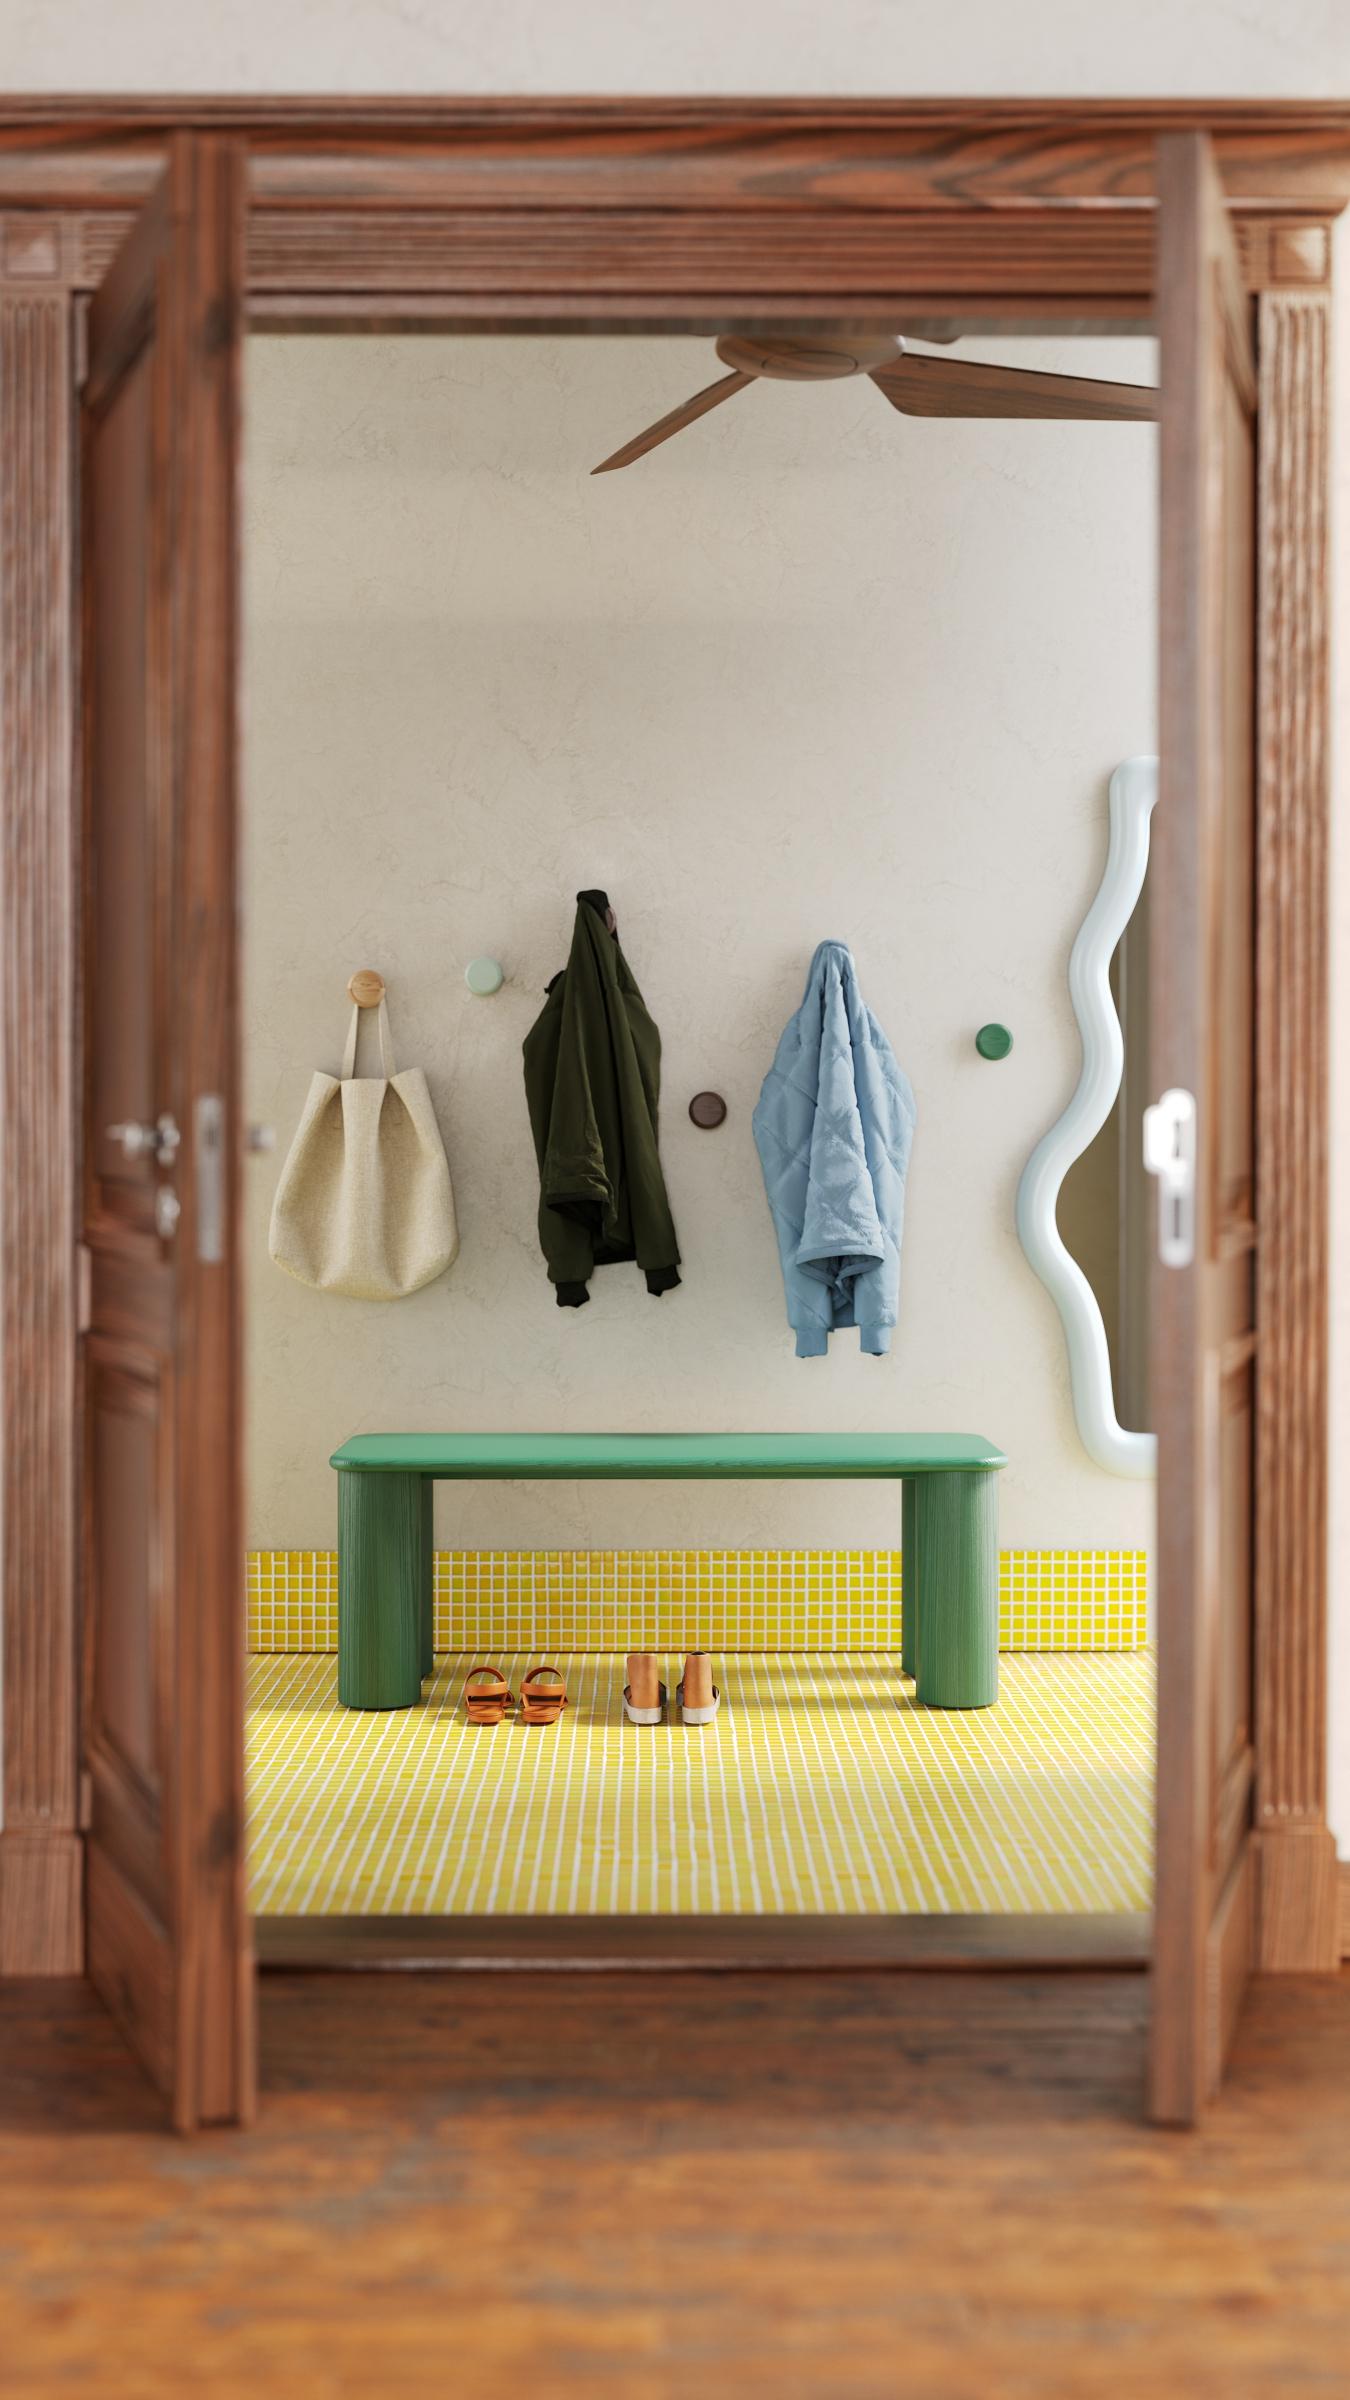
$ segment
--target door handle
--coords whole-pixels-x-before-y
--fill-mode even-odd
[[[1193,1094],[1181,1087],[1166,1091],[1157,1102],[1145,1109],[1143,1121],[1143,1159],[1146,1170],[1158,1181],[1158,1253],[1162,1265],[1179,1269],[1192,1265],[1195,1256],[1196,1126],[1196,1102]]]
[[[180,1129],[171,1113],[163,1111],[153,1125],[134,1121],[109,1125],[106,1130],[107,1139],[121,1147],[124,1157],[130,1161],[151,1157],[159,1166],[170,1167],[174,1163],[181,1141]]]

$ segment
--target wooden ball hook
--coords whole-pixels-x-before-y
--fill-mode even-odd
[[[386,990],[384,979],[376,970],[367,968],[356,971],[350,978],[347,987],[348,995],[357,1007],[363,1009],[377,1007],[384,998]]]

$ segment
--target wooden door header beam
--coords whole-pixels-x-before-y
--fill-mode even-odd
[[[627,128],[643,122],[670,127],[776,121],[810,125],[952,128],[1042,126],[1281,133],[1350,132],[1350,99],[1137,96],[884,96],[482,95],[460,96],[309,94],[7,94],[0,97],[0,126],[111,131],[135,127],[290,131],[297,128],[443,131],[508,122],[570,128],[608,123]]]
[[[11,97],[0,100],[0,205],[94,208],[134,206],[156,171],[161,142],[174,127],[236,130],[251,144],[255,200],[264,205],[310,209],[399,207],[702,210],[1013,211],[1029,207],[1149,209],[1154,197],[1153,141],[1159,132],[1198,127],[1212,132],[1229,199],[1237,208],[1330,216],[1350,202],[1350,103],[1219,101],[475,99]]]

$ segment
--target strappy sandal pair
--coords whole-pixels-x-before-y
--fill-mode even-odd
[[[543,1664],[531,1670],[522,1680],[519,1704],[519,1720],[522,1724],[551,1725],[557,1721],[568,1700],[565,1682],[559,1670]],[[471,1723],[490,1726],[499,1724],[516,1701],[499,1669],[491,1665],[471,1669],[462,1691],[465,1711]]]
[[[659,1679],[658,1662],[654,1654],[629,1654],[627,1661],[628,1680],[623,1693],[624,1710],[629,1721],[637,1725],[656,1725],[662,1721],[667,1703],[667,1686]],[[722,1695],[713,1682],[710,1653],[697,1652],[686,1655],[684,1672],[675,1694],[685,1725],[706,1725],[716,1716]]]

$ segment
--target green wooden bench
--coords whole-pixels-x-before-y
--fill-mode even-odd
[[[997,1699],[998,1473],[1007,1462],[1002,1452],[976,1436],[874,1434],[422,1434],[356,1436],[332,1455],[338,1475],[339,1697],[345,1707],[376,1709],[413,1706],[432,1667],[433,1546],[431,1489],[436,1480],[893,1479],[902,1484],[903,1670],[915,1676],[920,1704],[948,1708],[986,1707]]]

